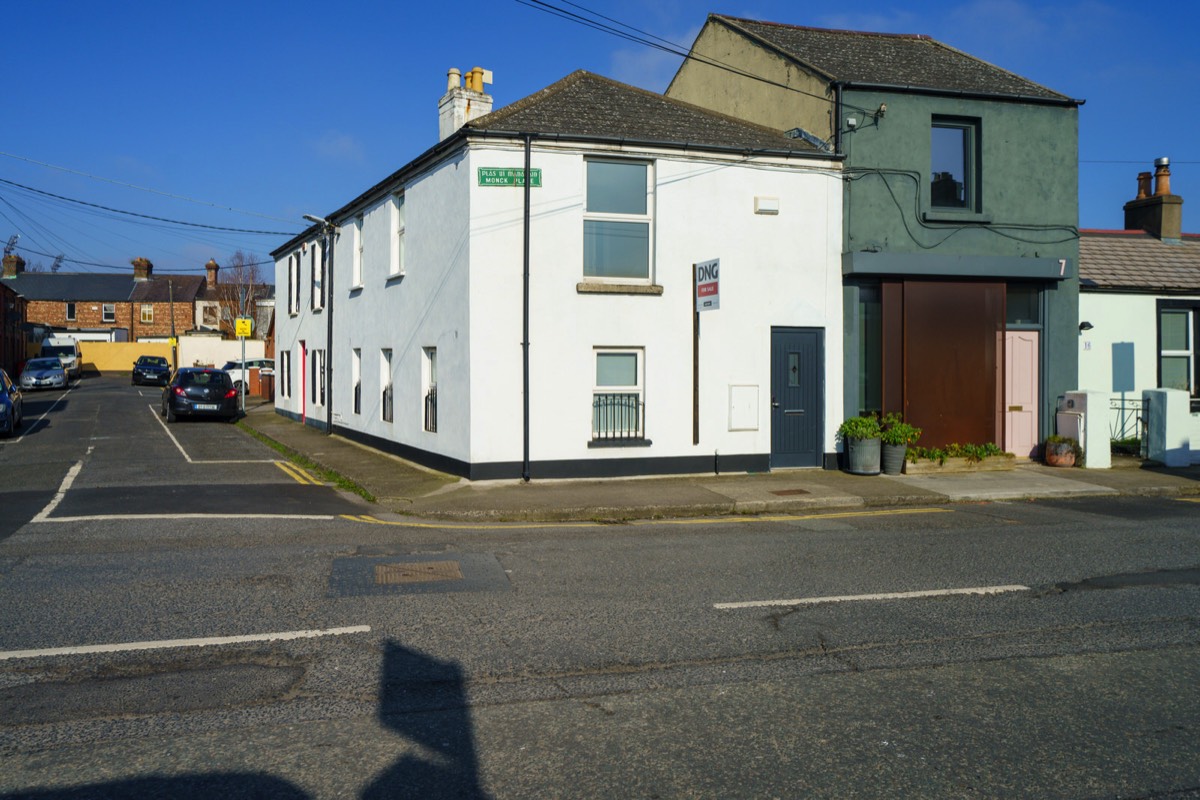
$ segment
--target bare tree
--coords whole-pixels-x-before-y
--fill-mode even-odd
[[[218,325],[223,335],[232,338],[235,334],[235,321],[240,316],[255,318],[258,300],[262,295],[265,287],[260,266],[260,259],[254,254],[238,250],[231,256],[226,264],[220,268],[219,277],[216,286],[210,286],[218,305]]]

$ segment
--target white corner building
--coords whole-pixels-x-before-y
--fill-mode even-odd
[[[590,477],[752,471],[833,464],[842,393],[842,163],[807,142],[581,71],[494,113],[483,85],[491,75],[477,68],[462,79],[454,69],[440,107],[441,142],[273,252],[276,265],[276,412],[434,468],[472,479]]]

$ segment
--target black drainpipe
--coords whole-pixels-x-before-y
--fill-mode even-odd
[[[835,95],[833,113],[834,153],[838,155],[842,155],[842,136],[841,132],[842,96],[843,88],[841,82],[834,82],[833,86]]]
[[[523,253],[523,326],[522,341],[523,373],[523,450],[522,481],[529,482],[531,477],[530,462],[530,380],[529,353],[530,289],[530,218],[532,177],[531,172],[531,134],[525,134],[524,170]]]
[[[332,412],[332,398],[334,391],[332,374],[333,370],[333,307],[335,293],[333,289],[334,239],[337,229],[331,224],[327,224],[325,232],[325,243],[326,273],[323,277],[326,305],[325,312],[327,316],[326,347],[324,356],[326,419],[325,434],[329,435],[333,433]]]

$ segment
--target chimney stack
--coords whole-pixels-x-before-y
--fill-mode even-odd
[[[13,278],[24,272],[26,262],[22,257],[16,254],[3,255],[3,265],[2,278],[8,279]]]
[[[210,288],[217,286],[218,282],[219,264],[212,258],[205,264],[207,275],[207,283]]]
[[[1169,159],[1164,157],[1155,160],[1154,186],[1152,196],[1150,192],[1151,173],[1147,172],[1138,173],[1138,196],[1124,205],[1125,219],[1125,230],[1143,230],[1165,241],[1177,243],[1181,241],[1183,197],[1171,194]]]
[[[130,261],[134,268],[134,281],[146,281],[150,279],[154,265],[147,259],[143,257],[139,257]]]
[[[447,92],[439,102],[439,140],[444,140],[453,134],[468,122],[491,112],[494,98],[484,92],[484,84],[492,84],[492,72],[479,67],[475,67],[465,74],[465,87],[461,83],[463,76],[456,67],[449,70],[447,76]]]

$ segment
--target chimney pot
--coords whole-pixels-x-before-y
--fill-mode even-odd
[[[1155,186],[1154,195],[1157,197],[1171,194],[1170,187],[1170,176],[1169,159],[1165,158],[1161,158],[1155,160]]]
[[[1140,172],[1137,177],[1138,189],[1137,194],[1135,199],[1144,199],[1150,196],[1150,191],[1152,176],[1151,172]]]
[[[450,92],[461,87],[461,73],[459,69],[455,68],[451,68],[448,72],[447,79],[447,92]]]
[[[218,263],[214,259],[210,259],[205,265],[207,276],[207,282],[210,287],[218,285],[218,274],[220,267]]]

